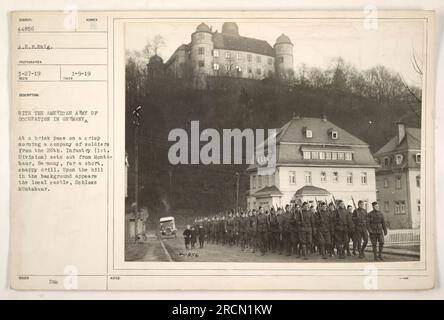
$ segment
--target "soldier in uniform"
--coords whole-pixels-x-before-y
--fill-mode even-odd
[[[234,218],[234,243],[237,247],[238,246],[240,245],[239,226],[240,219],[240,215],[239,211],[236,211]]]
[[[366,247],[368,242],[367,223],[366,211],[364,208],[364,203],[361,199],[358,202],[358,208],[354,210],[352,217],[353,223],[354,224],[353,243],[357,245],[358,252],[361,259],[365,257],[364,251]]]
[[[261,252],[261,256],[265,254],[267,249],[267,234],[269,230],[268,218],[267,217],[264,212],[264,209],[260,206],[259,209],[257,217],[257,237],[258,243],[260,247]]]
[[[234,225],[235,223],[234,218],[232,212],[230,212],[228,217],[226,220],[225,228],[226,236],[226,241],[230,247],[234,244]]]
[[[190,225],[187,225],[185,231],[184,229],[183,235],[184,239],[185,247],[187,250],[190,249],[191,241],[191,237],[192,237]]]
[[[242,251],[244,251],[246,247],[247,241],[247,231],[248,217],[247,219],[244,212],[241,212],[240,217],[238,220],[238,226],[239,240],[239,244],[241,248]]]
[[[314,224],[314,218],[312,213],[307,202],[302,203],[302,210],[297,211],[296,217],[298,225],[298,233],[301,250],[302,255],[304,260],[308,260],[308,256],[312,243],[312,235],[316,232]]]
[[[336,243],[335,239],[334,230],[334,225],[336,210],[335,206],[333,202],[330,202],[329,205],[328,209],[330,217],[331,227],[331,241],[330,256],[334,256],[335,254]]]
[[[270,232],[270,248],[274,254],[278,250],[279,246],[278,247],[279,239],[279,224],[277,216],[273,206],[271,210],[269,218]]]
[[[338,250],[339,258],[344,260],[345,254],[344,248],[348,243],[348,233],[353,231],[353,227],[351,218],[346,209],[343,201],[339,201],[337,210],[335,211],[334,218],[334,233],[336,245]]]
[[[368,230],[370,234],[370,238],[372,245],[374,257],[374,261],[383,261],[382,254],[384,242],[384,238],[387,234],[387,231],[383,214],[379,210],[379,205],[376,201],[372,203],[373,210],[367,215]],[[377,252],[377,247],[379,243],[379,252]]]
[[[292,252],[291,230],[291,225],[290,225],[292,217],[292,213],[290,211],[290,205],[287,204],[285,207],[285,211],[282,215],[282,220],[283,240],[283,245],[285,248],[287,252],[287,256],[290,256]]]
[[[277,210],[276,217],[277,223],[278,221],[278,226],[277,243],[277,248],[279,255],[281,255],[283,250],[283,245],[284,245],[283,241],[284,237],[283,234],[284,232],[283,227],[283,223],[284,219],[283,216],[283,212],[282,208],[279,207]]]
[[[320,253],[323,259],[327,259],[327,252],[330,252],[331,248],[331,228],[332,230],[331,222],[331,218],[325,202],[321,202],[319,210],[315,213],[315,225],[317,232],[317,240],[319,247]]]
[[[202,248],[204,247],[205,238],[206,234],[206,230],[205,228],[204,221],[200,220],[202,221],[198,224],[197,235],[198,235],[199,247]]]
[[[347,235],[347,243],[345,247],[347,254],[347,256],[351,256],[350,247],[350,241],[351,241],[353,237],[353,233],[348,232]],[[353,209],[354,208],[350,205],[347,206],[347,211],[351,219],[352,219]],[[353,255],[356,255],[355,249],[355,245],[353,242]]]
[[[258,244],[257,241],[257,220],[256,211],[257,210],[253,209],[250,218],[250,234],[249,239],[250,237],[250,243],[252,250],[253,253],[255,253],[257,249]]]

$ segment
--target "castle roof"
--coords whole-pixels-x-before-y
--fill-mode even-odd
[[[260,198],[274,196],[281,196],[282,194],[282,192],[274,185],[272,186],[268,186],[261,189],[254,194],[254,195],[256,198]]]
[[[421,128],[406,128],[406,134],[404,139],[398,145],[398,138],[399,137],[395,136],[387,143],[375,153],[375,156],[379,156],[387,153],[405,151],[409,149],[416,149],[421,150]]]
[[[277,44],[284,44],[282,43],[292,44],[291,40],[290,39],[287,35],[283,34],[282,34],[277,38],[276,43]]]
[[[197,32],[206,32],[210,33],[211,31],[208,25],[202,22],[202,23],[197,26],[196,31]]]
[[[221,49],[241,51],[249,52],[274,57],[274,50],[271,46],[267,41],[251,38],[229,34],[214,32],[213,37],[214,49]]]
[[[306,185],[296,191],[295,194],[297,196],[329,196],[330,194],[330,192],[325,189],[314,186],[308,185]]]
[[[276,139],[276,161],[277,165],[292,166],[331,166],[354,167],[379,167],[370,151],[368,144],[336,125],[324,118],[293,117],[290,121],[277,130]],[[348,152],[353,154],[351,159],[316,159],[304,159],[303,155],[304,151],[311,152]],[[259,165],[256,164],[249,166],[248,170],[256,169]],[[311,130],[312,135],[311,138],[307,137],[306,130]],[[337,138],[333,140],[332,135],[333,130],[337,133]],[[266,140],[265,144],[269,143]]]

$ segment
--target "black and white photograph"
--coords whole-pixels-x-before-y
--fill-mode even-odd
[[[420,21],[396,19],[381,20],[361,19],[354,20],[310,19],[257,22],[253,20],[227,21],[222,19],[196,20],[173,22],[125,23],[125,109],[125,261],[220,262],[279,262],[292,263],[315,262],[395,262],[420,260],[421,192],[421,129],[424,56],[424,24]]]

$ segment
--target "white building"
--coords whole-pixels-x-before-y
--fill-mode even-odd
[[[401,229],[420,228],[421,196],[420,192],[421,180],[420,174],[421,162],[421,128],[406,128],[404,123],[397,123],[398,133],[391,140],[374,154],[381,166],[376,172],[376,179],[378,200],[380,203],[380,209],[385,215],[390,228],[395,229]]]
[[[250,177],[250,188],[247,193],[247,204],[249,209],[261,206],[268,208],[272,206],[284,206],[294,201],[322,201],[342,200],[348,204],[362,200],[368,204],[376,200],[375,168],[379,167],[374,159],[367,144],[324,118],[310,118],[294,117],[277,131],[276,142],[276,166],[271,175],[264,175],[258,174],[258,164],[252,165],[246,170]]]

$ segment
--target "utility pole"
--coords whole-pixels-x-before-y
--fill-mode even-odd
[[[238,209],[239,205],[239,184],[240,176],[239,172],[236,172],[236,201],[236,207],[235,205],[236,210]]]
[[[135,159],[135,241],[137,241],[138,226],[139,218],[139,170],[138,165],[139,159],[139,147],[138,136],[139,132],[138,132],[140,124],[140,119],[142,107],[139,106],[133,110],[133,124],[135,127],[134,137]]]

